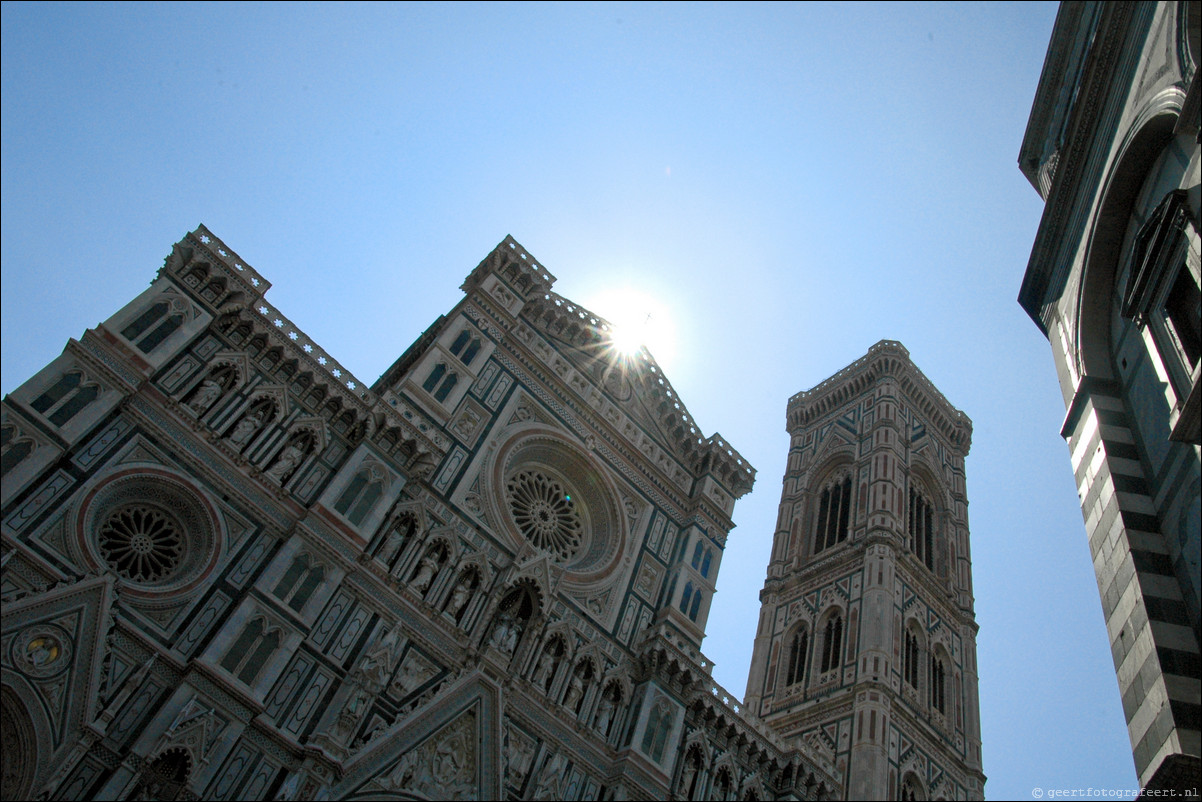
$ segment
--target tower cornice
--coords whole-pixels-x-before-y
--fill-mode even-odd
[[[898,341],[882,340],[870,347],[867,354],[809,390],[798,393],[790,398],[787,407],[787,430],[792,433],[838,411],[847,402],[857,398],[869,388],[882,380],[892,378],[907,397],[949,444],[962,455],[967,455],[971,445],[972,423],[966,414],[955,408],[910,359],[908,350]]]

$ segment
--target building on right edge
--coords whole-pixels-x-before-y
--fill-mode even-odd
[[[1200,554],[1200,304],[1199,189],[1199,7],[1197,3],[1086,3],[1063,3],[1058,15],[1019,156],[1020,168],[1046,203],[1018,300],[1050,342],[1067,413],[1060,433],[1069,445],[1139,781],[1145,789],[1197,789],[1202,707],[1199,646]]]
[[[860,359],[812,389],[793,396],[786,407],[790,449],[744,705],[788,741],[800,741],[832,756],[847,800],[983,799],[975,635],[964,462],[971,444],[971,420],[951,404],[914,365],[900,342],[880,341]]]

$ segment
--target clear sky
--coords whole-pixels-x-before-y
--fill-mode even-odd
[[[274,284],[266,298],[362,381],[370,384],[422,330],[459,300],[462,279],[508,233],[557,276],[556,291],[604,316],[646,303],[656,334],[650,346],[705,435],[718,431],[758,469],[757,488],[737,505],[705,645],[719,683],[742,697],[786,458],[785,402],[853,361],[880,339],[900,339],[920,368],[975,424],[967,475],[977,613],[984,765],[988,798],[1031,798],[1032,788],[1136,788],[1136,778],[1067,448],[1057,434],[1064,414],[1048,344],[1015,301],[1043,206],[1015,163],[1054,21],[1056,4],[418,5],[117,5],[4,3],[2,31],[2,389],[6,394],[146,287],[174,242],[202,222]]]

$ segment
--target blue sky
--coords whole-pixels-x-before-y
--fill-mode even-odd
[[[1056,4],[418,5],[60,4],[3,3],[0,389],[9,392],[149,284],[173,242],[202,222],[274,284],[267,299],[365,383],[373,381],[418,334],[459,299],[461,279],[508,233],[557,276],[556,291],[602,315],[616,316],[615,289],[629,288],[673,339],[650,344],[701,429],[719,432],[759,470],[756,489],[738,504],[705,645],[720,684],[742,697],[786,457],[785,403],[887,339],[902,340],[917,365],[975,425],[967,472],[978,623],[983,750],[989,798],[1031,798],[1032,789],[1138,787],[1066,446],[1057,434],[1064,412],[1048,345],[1015,301],[1043,206],[1015,164],[1056,13]]]

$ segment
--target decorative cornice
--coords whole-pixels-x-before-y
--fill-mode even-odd
[[[1064,146],[1057,150],[1056,173],[1048,178],[1049,186],[1043,193],[1046,203],[1018,298],[1019,303],[1046,336],[1051,326],[1051,301],[1060,294],[1074,261],[1063,249],[1078,246],[1075,237],[1065,236],[1069,226],[1084,225],[1083,211],[1076,199],[1094,191],[1092,184],[1084,185],[1083,179],[1090,168],[1099,175],[1107,155],[1103,154],[1101,163],[1091,159],[1099,128],[1104,122],[1108,94],[1116,88],[1115,97],[1126,98],[1127,86],[1117,87],[1115,78],[1121,75],[1119,59],[1132,22],[1137,15],[1137,4],[1126,2],[1100,3],[1094,33],[1071,93],[1075,100],[1062,126]],[[1048,52],[1057,49],[1056,35],[1073,35],[1069,28],[1062,31],[1058,20]],[[1045,80],[1051,82],[1054,74],[1044,70],[1037,93],[1037,103],[1045,91]],[[1150,22],[1150,12],[1141,8],[1138,13]],[[1055,78],[1057,87],[1067,76]],[[1033,135],[1028,124],[1028,136]]]
[[[885,378],[893,378],[930,425],[962,456],[967,454],[971,445],[972,424],[967,415],[954,407],[909,358],[909,351],[898,341],[882,340],[871,347],[866,355],[814,387],[791,397],[787,407],[787,430],[792,433],[838,411],[847,402],[860,398],[868,388]]]

